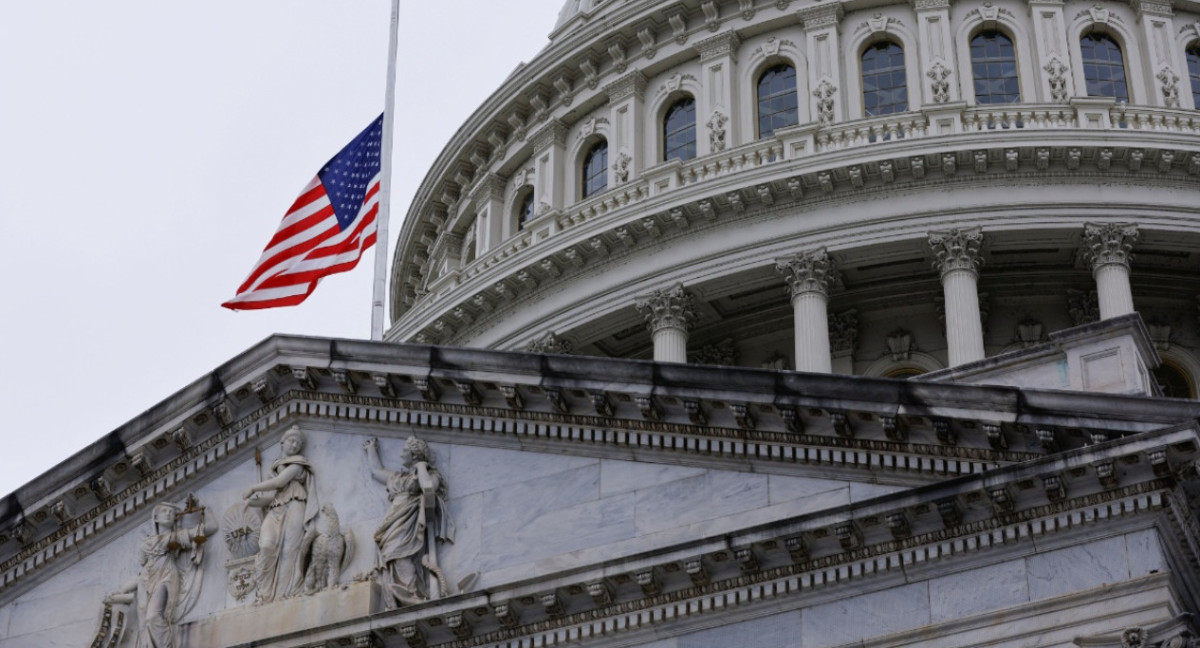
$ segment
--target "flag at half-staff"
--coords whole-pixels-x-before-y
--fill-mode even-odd
[[[354,268],[365,250],[375,243],[381,191],[381,151],[383,119],[381,115],[322,167],[284,216],[277,230],[234,298],[221,305],[227,308],[238,310],[291,306],[303,302],[313,291],[322,277]]]

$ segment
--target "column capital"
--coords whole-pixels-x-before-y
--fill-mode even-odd
[[[1083,256],[1094,272],[1104,265],[1119,265],[1128,269],[1132,256],[1132,248],[1138,237],[1138,226],[1133,223],[1087,223],[1084,228],[1083,243]]]
[[[553,146],[561,146],[565,144],[568,128],[564,122],[555,118],[548,120],[546,124],[532,136],[534,152],[539,153]]]
[[[649,330],[653,333],[666,328],[675,328],[687,331],[696,317],[694,296],[679,283],[669,288],[657,290],[649,294],[636,297],[635,306],[645,319]]]
[[[928,243],[935,257],[933,265],[943,279],[953,271],[967,271],[977,276],[978,268],[981,264],[980,250],[983,240],[983,235],[979,227],[964,229],[954,229],[943,231],[928,232]]]
[[[844,15],[844,10],[840,3],[826,5],[819,5],[798,10],[796,15],[802,23],[805,31],[812,31],[827,28],[838,28]]]
[[[602,90],[608,95],[610,103],[616,103],[631,96],[642,98],[647,84],[647,78],[639,71],[635,70],[606,85]]]
[[[789,257],[776,260],[776,268],[784,277],[789,286],[790,293],[793,298],[808,292],[816,292],[827,296],[831,289],[840,288],[841,282],[834,260],[828,256],[826,248],[817,249],[801,252]]]
[[[701,63],[714,59],[726,56],[732,57],[736,60],[736,52],[741,43],[741,37],[734,31],[727,31],[698,41],[692,48],[700,55]]]

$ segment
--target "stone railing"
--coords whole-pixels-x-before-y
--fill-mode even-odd
[[[1074,128],[1078,126],[1078,121],[1075,108],[1058,104],[1046,105],[1007,104],[1000,106],[980,106],[964,110],[962,114],[962,129],[966,132],[982,132],[996,130]]]
[[[902,140],[909,140],[926,136],[928,130],[929,120],[925,114],[918,112],[909,112],[826,126],[820,128],[815,135],[815,153],[827,152],[859,147],[879,142]]]
[[[780,129],[775,136],[686,161],[673,160],[645,169],[638,177],[592,198],[540,215],[524,229],[460,269],[450,271],[433,282],[410,310],[407,318],[438,309],[438,303],[458,292],[463,283],[476,284],[481,275],[491,274],[493,268],[527,256],[534,259],[545,252],[529,252],[583,224],[599,219],[626,218],[647,201],[657,202],[677,191],[789,161],[796,161],[835,152],[925,138],[1006,131],[1143,131],[1166,134],[1200,135],[1200,111],[1114,104],[1112,98],[1075,98],[1068,104],[1011,104],[990,106],[940,105],[925,110],[826,125],[809,124]],[[1200,153],[1188,156],[1188,173],[1200,173]]]
[[[1200,111],[1157,108],[1153,107],[1119,104],[1110,110],[1112,124],[1125,129],[1171,133],[1194,134],[1200,133]]]

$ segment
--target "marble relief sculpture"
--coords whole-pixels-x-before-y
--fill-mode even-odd
[[[190,496],[184,506],[168,503],[155,506],[152,515],[153,533],[143,541],[139,551],[140,570],[136,578],[104,598],[105,620],[113,617],[113,606],[136,606],[138,627],[135,645],[139,648],[171,648],[176,645],[175,636],[176,622],[191,609],[199,596],[202,574],[203,547],[208,537],[217,530],[217,525],[210,520],[205,508]],[[101,631],[105,636],[97,636],[92,645],[119,646],[123,625],[101,623]]]
[[[352,560],[354,555],[354,536],[350,530],[342,531],[338,514],[332,505],[326,504],[321,509],[314,525],[307,531],[302,545],[301,554],[305,575],[303,593],[310,594],[337,586],[340,575]]]
[[[405,443],[401,457],[402,469],[394,471],[384,467],[379,455],[377,439],[369,439],[363,445],[372,478],[386,485],[389,508],[374,537],[378,552],[375,576],[385,594],[385,606],[389,609],[442,597],[453,593],[445,575],[437,560],[437,541],[453,542],[454,530],[446,505],[447,483],[433,464],[429,445],[415,437],[409,437]],[[460,590],[474,580],[474,574],[459,583]]]
[[[270,470],[271,476],[248,489],[242,496],[249,506],[265,507],[265,515],[258,533],[258,550],[254,565],[254,576],[257,601],[263,604],[303,593],[305,576],[303,561],[304,539],[320,509],[313,471],[307,459],[301,454],[305,441],[303,434],[296,426],[284,433],[281,443],[282,456],[272,463]]]

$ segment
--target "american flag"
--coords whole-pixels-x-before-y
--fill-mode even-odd
[[[234,298],[221,305],[232,310],[257,309],[296,305],[304,301],[324,276],[353,269],[365,250],[376,242],[376,220],[379,208],[381,176],[382,115],[323,166],[312,181],[307,185],[283,218],[277,230]]]

